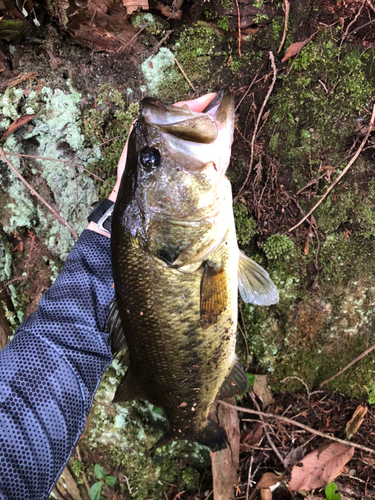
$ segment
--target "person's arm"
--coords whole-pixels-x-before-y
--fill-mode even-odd
[[[104,328],[108,312],[107,308],[114,295],[110,254],[110,239],[94,232],[85,230],[69,255],[61,272],[53,285],[43,296],[36,312],[26,319],[18,329],[13,339],[0,353],[0,500],[41,500],[47,498],[70,456],[83,430],[96,390],[104,371],[112,359],[107,333]]]

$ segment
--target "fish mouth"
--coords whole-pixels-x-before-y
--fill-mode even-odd
[[[231,146],[233,141],[234,123],[234,102],[233,95],[220,90],[213,99],[201,113],[190,110],[187,105],[181,107],[165,104],[155,98],[147,98],[142,100],[140,113],[143,121],[148,126],[157,130],[169,150],[176,151],[185,156],[196,159],[202,164],[214,163],[219,173],[224,174],[229,163]]]

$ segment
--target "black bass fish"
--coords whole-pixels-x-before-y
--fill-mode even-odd
[[[231,95],[220,92],[203,113],[191,112],[187,106],[179,107],[164,104],[155,99],[147,98],[140,103],[140,115],[130,136],[126,165],[112,218],[111,248],[116,300],[109,315],[108,326],[111,331],[112,350],[115,355],[127,347],[128,353],[123,360],[129,367],[116,392],[114,402],[144,399],[163,409],[170,428],[155,446],[179,439],[189,439],[208,446],[214,451],[227,447],[227,437],[223,428],[207,418],[216,396],[227,397],[243,393],[247,388],[247,378],[235,355],[238,297],[238,287],[244,301],[268,306],[278,301],[278,293],[265,270],[238,250],[233,215],[231,185],[225,174],[229,162],[234,126],[234,101]]]

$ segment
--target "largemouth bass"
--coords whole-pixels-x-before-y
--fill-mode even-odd
[[[111,247],[116,299],[107,322],[111,331],[112,349],[116,355],[127,346],[129,356],[124,360],[129,367],[116,392],[114,402],[145,399],[162,408],[169,423],[169,430],[156,445],[161,445],[173,440],[186,439],[197,441],[215,451],[226,447],[227,437],[223,428],[208,419],[210,409],[218,395],[225,397],[243,393],[247,388],[247,378],[235,355],[238,287],[245,302],[268,305],[278,302],[278,293],[265,270],[238,250],[233,216],[231,185],[225,174],[229,162],[234,126],[234,101],[231,95],[220,92],[203,113],[195,113],[186,107],[177,107],[164,104],[155,99],[147,98],[140,103],[140,114],[129,139],[128,156],[112,218]]]

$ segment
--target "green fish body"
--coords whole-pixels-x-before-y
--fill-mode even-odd
[[[165,105],[154,99],[144,99],[141,104],[141,111],[130,137],[126,165],[113,214],[111,244],[116,303],[112,310],[108,323],[111,330],[112,348],[115,354],[127,347],[129,367],[114,397],[116,402],[140,398],[162,408],[169,423],[169,430],[157,445],[178,439],[195,440],[210,447],[214,451],[226,447],[227,439],[224,429],[207,418],[215,397],[240,394],[247,389],[247,379],[235,355],[238,297],[238,286],[244,300],[265,305],[277,302],[278,294],[265,271],[239,251],[236,240],[230,184],[224,173],[229,162],[234,123],[233,96],[220,94],[205,113],[195,113],[188,109]]]

